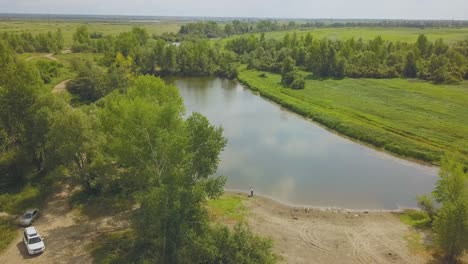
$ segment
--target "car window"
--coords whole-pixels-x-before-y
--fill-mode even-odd
[[[33,244],[41,242],[41,238],[39,237],[35,237],[31,238],[28,242],[28,244]]]
[[[34,217],[37,213],[37,211],[34,211],[33,214]]]
[[[32,218],[32,214],[30,213],[26,213],[25,215],[24,213],[24,218],[27,219]]]

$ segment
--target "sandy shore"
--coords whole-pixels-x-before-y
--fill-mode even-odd
[[[289,206],[265,197],[256,196],[246,199],[244,203],[248,211],[248,223],[257,234],[269,237],[274,241],[274,250],[282,259],[281,263],[427,263],[430,259],[430,255],[417,252],[410,252],[405,239],[413,230],[400,221],[397,213],[380,211],[353,211],[344,209],[326,208],[309,208]],[[247,196],[243,192],[227,192],[227,195]]]

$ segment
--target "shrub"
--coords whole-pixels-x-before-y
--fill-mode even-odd
[[[431,220],[431,219],[427,213],[422,211],[414,210],[408,210],[400,216],[400,220],[405,223],[413,227],[418,228],[426,228],[430,226]]]

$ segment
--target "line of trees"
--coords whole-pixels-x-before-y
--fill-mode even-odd
[[[4,32],[0,34],[0,39],[6,41],[9,45],[16,53],[33,52],[45,52],[56,53],[60,52],[63,48],[64,41],[62,33],[60,29],[56,30],[58,31],[53,32],[41,33],[34,35],[28,32],[24,32],[19,34],[14,33]]]
[[[467,27],[468,25],[468,21],[464,20],[365,20],[347,21],[341,22],[343,21],[329,19],[329,20],[323,19],[325,20],[320,20],[310,21],[303,23],[298,24],[304,28],[340,27],[396,27],[419,28],[429,28],[452,27],[452,28]]]
[[[460,41],[450,45],[446,44],[442,39],[430,42],[425,35],[420,35],[415,43],[385,41],[379,36],[369,41],[350,39],[346,40],[316,39],[310,33],[300,37],[295,33],[291,34],[287,33],[281,40],[271,39],[266,39],[263,33],[259,38],[253,35],[237,37],[227,42],[226,48],[240,56],[240,61],[247,64],[249,68],[277,73],[281,73],[282,65],[285,60],[292,60],[298,68],[311,73],[316,78],[342,78],[346,77],[357,78],[395,78],[399,77],[412,78],[418,78],[436,83],[457,83],[468,78],[468,41]]]
[[[213,21],[204,22],[200,21],[183,25],[181,27],[177,34],[165,34],[162,38],[177,40],[182,40],[191,37],[219,38],[234,35],[238,35],[250,33],[269,32],[283,30],[331,27],[335,28],[344,27],[407,27],[411,28],[454,27],[468,27],[468,21],[446,20],[448,21],[426,20],[371,20],[349,21],[320,20],[312,21],[281,21],[271,20],[245,21],[235,20],[231,22],[221,23]]]
[[[184,39],[192,37],[217,38],[229,36],[233,35],[237,35],[249,33],[262,32],[267,32],[297,28],[296,23],[294,22],[287,23],[281,24],[276,21],[272,20],[262,20],[254,22],[246,22],[235,20],[230,23],[223,24],[219,24],[215,21],[201,22],[189,23],[185,25],[182,25],[178,33],[179,39]]]
[[[120,56],[131,61],[130,67],[133,72],[144,74],[169,75],[182,75],[203,76],[214,75],[231,79],[237,77],[237,70],[238,64],[236,54],[223,48],[219,43],[214,43],[206,39],[199,39],[197,38],[185,41],[179,44],[169,43],[161,39],[155,40],[150,38],[146,31],[140,28],[133,28],[131,32],[125,32],[113,37],[109,36],[99,39],[92,39],[90,34],[86,27],[78,27],[74,35],[74,39],[73,50],[77,51],[98,52],[106,54],[101,63],[108,67],[116,63],[116,59]]]

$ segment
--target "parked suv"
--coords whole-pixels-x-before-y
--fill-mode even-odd
[[[35,228],[36,227],[28,227],[24,229],[23,236],[23,241],[25,245],[29,255],[39,254],[40,253],[44,252],[45,248],[45,245],[43,239],[39,234]]]
[[[20,225],[27,226],[31,225],[33,222],[33,221],[37,219],[39,215],[39,210],[37,209],[29,209],[20,217],[19,221]]]

